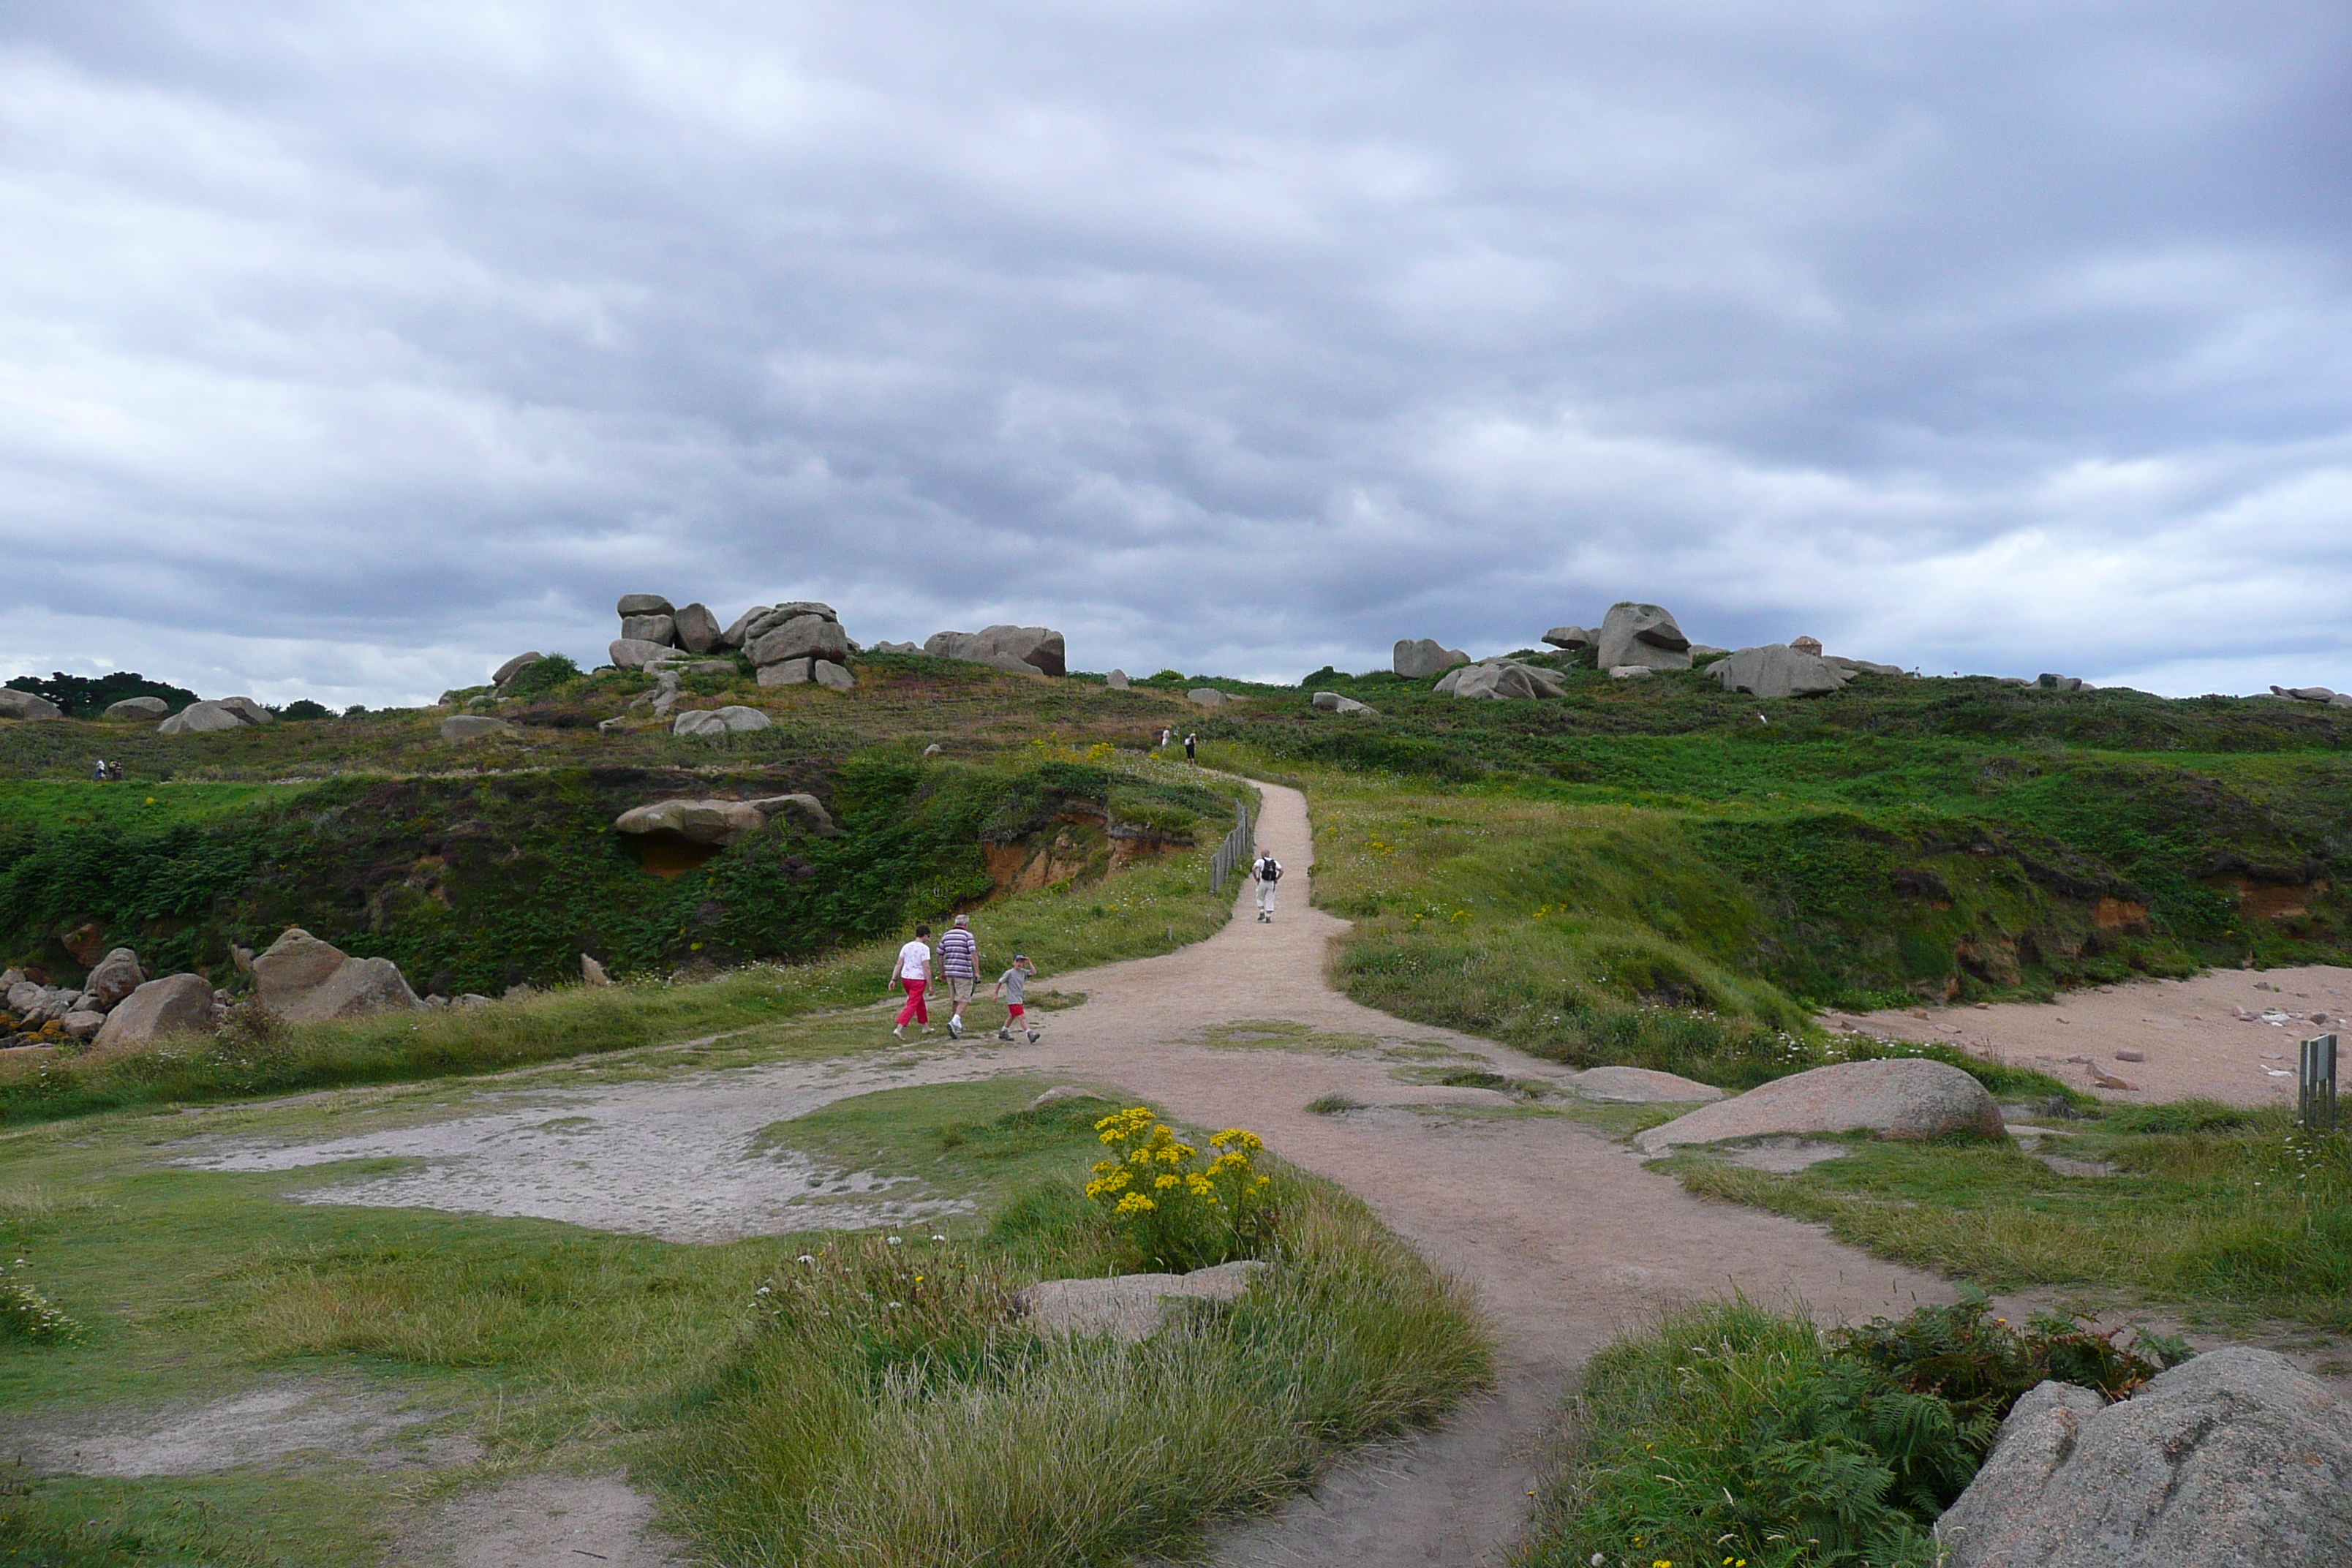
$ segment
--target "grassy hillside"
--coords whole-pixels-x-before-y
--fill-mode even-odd
[[[1202,724],[1223,757],[1304,784],[1317,805],[1320,900],[1358,923],[1339,957],[1342,982],[1360,1000],[1421,1019],[1474,1028],[1565,1059],[1636,1061],[1736,1085],[1810,1061],[1802,1020],[1809,1007],[2049,994],[2063,987],[2223,964],[2346,962],[2352,914],[2341,890],[2352,839],[2352,714],[2273,700],[2023,689],[1987,681],[1861,678],[1841,695],[1775,704],[1727,696],[1697,673],[1621,682],[1565,659],[1570,695],[1559,701],[1460,701],[1385,674],[1351,679],[1320,671],[1297,689],[1238,688],[1249,700]],[[1373,703],[1375,720],[1318,713],[1308,700],[1319,689]]]

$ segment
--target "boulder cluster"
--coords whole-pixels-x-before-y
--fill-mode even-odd
[[[726,847],[758,831],[781,816],[803,831],[824,837],[838,837],[841,832],[820,800],[813,795],[797,793],[745,801],[717,799],[667,799],[632,808],[614,819],[614,831],[632,836],[672,835],[696,844]]]
[[[0,1013],[0,1042],[10,1047],[91,1040],[100,1035],[117,1011],[131,1015],[154,1011],[163,995],[153,988],[164,987],[173,997],[173,1013],[201,1016],[205,1028],[212,1026],[215,998],[213,987],[200,976],[188,975],[151,982],[134,950],[116,947],[90,968],[79,987],[48,984],[18,968],[0,973],[0,1000],[5,1000],[5,1013]],[[201,995],[181,995],[188,988],[173,986],[173,980],[194,980]],[[142,992],[152,993],[138,1009],[126,1005]]]
[[[762,687],[813,683],[845,691],[856,684],[847,662],[855,648],[833,606],[813,601],[753,606],[725,626],[699,602],[677,608],[658,595],[634,594],[622,596],[617,605],[622,635],[608,646],[609,661],[618,668],[677,672],[672,666],[690,669],[692,656],[740,653],[753,665]]]
[[[173,715],[165,700],[153,696],[135,696],[109,704],[100,716],[104,721],[158,721],[158,732],[170,735],[226,731],[275,722],[276,715],[248,696],[236,696],[197,701]],[[63,718],[62,711],[54,704],[34,693],[0,687],[0,718],[25,720],[54,720]]]
[[[1897,667],[1825,655],[1818,640],[1809,637],[1736,651],[1693,642],[1669,609],[1654,604],[1624,600],[1611,606],[1598,627],[1567,624],[1544,632],[1541,642],[1568,655],[1591,651],[1596,666],[1616,679],[1643,679],[1656,671],[1703,668],[1727,689],[1766,700],[1834,692],[1861,671],[1900,676]],[[1555,698],[1565,694],[1567,685],[1559,668],[1505,655],[1474,662],[1467,654],[1423,637],[1397,641],[1391,657],[1394,672],[1410,680],[1442,675],[1434,690],[1462,699],[1516,700]]]
[[[2288,689],[2273,685],[2269,689],[2273,696],[2315,704],[2336,707],[2352,707],[2352,693],[2340,693],[2320,685]]]
[[[210,1035],[226,1022],[232,996],[202,974],[189,972],[152,977],[133,949],[118,946],[91,966],[79,987],[52,985],[20,969],[0,973],[0,1048],[86,1041],[95,1049],[144,1046],[173,1035]],[[355,958],[299,928],[289,928],[264,953],[233,949],[237,967],[254,976],[256,1000],[268,1013],[288,1023],[311,1023],[424,1005],[390,959]]]

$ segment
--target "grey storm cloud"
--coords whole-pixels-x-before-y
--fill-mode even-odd
[[[596,654],[625,590],[741,604],[824,596],[867,639],[1013,619],[1064,626],[1076,664],[1272,675],[1378,664],[1401,635],[1504,649],[1628,596],[1668,602],[1696,637],[1727,645],[1812,632],[1842,650],[1937,671],[2055,669],[2181,692],[2351,678],[2352,252],[2352,12],[2312,4],[1614,5],[857,4],[20,4],[0,16],[0,663],[35,671],[133,667],[203,688],[379,702],[427,698],[526,646]]]

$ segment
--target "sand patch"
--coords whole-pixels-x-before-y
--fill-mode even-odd
[[[110,1411],[103,1417],[39,1426],[28,1421],[0,1426],[0,1451],[37,1472],[121,1477],[201,1475],[323,1453],[376,1471],[416,1466],[437,1468],[472,1462],[481,1452],[473,1438],[460,1435],[425,1435],[414,1431],[436,1420],[440,1413],[408,1404],[393,1392],[281,1379],[228,1398],[131,1416]]]

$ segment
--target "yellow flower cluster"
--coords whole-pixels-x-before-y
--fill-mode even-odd
[[[1189,1198],[1206,1207],[1226,1209],[1235,1202],[1262,1194],[1272,1179],[1253,1173],[1251,1153],[1264,1148],[1263,1139],[1243,1128],[1226,1129],[1209,1141],[1220,1152],[1204,1166],[1193,1167],[1202,1151],[1181,1141],[1145,1106],[1116,1111],[1095,1123],[1100,1142],[1119,1151],[1118,1156],[1095,1163],[1085,1194],[1111,1207],[1116,1215],[1131,1216],[1156,1213],[1162,1204]]]

